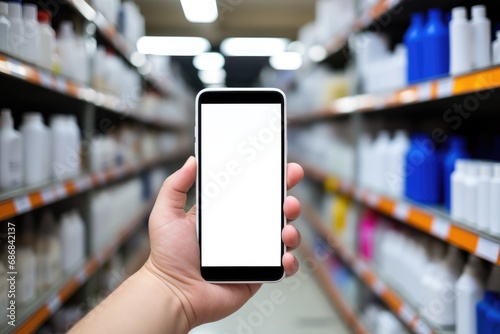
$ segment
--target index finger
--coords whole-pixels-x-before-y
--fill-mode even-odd
[[[302,168],[299,164],[295,163],[289,163],[287,166],[287,189],[289,190],[299,183],[302,179],[304,176],[304,172]]]

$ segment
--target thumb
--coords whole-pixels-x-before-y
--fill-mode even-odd
[[[194,157],[190,156],[182,168],[177,171],[167,178],[163,184],[156,200],[152,213],[163,217],[168,216],[174,218],[184,217],[185,213],[185,208],[187,196],[187,193],[194,183],[196,179],[196,161]]]

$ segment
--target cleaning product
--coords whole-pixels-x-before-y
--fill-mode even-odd
[[[45,211],[42,215],[41,223],[37,237],[36,244],[37,270],[37,289],[40,293],[53,285],[61,275],[61,257],[62,253],[60,240],[57,237],[57,232],[55,226],[54,217],[50,211]]]
[[[423,41],[424,31],[424,17],[423,13],[417,13],[412,13],[410,25],[404,36],[404,42],[407,49],[408,58],[407,73],[407,79],[409,84],[415,83],[424,77],[424,45]]]
[[[9,41],[10,29],[11,25],[9,20],[8,17],[8,4],[5,2],[1,1],[0,4],[0,52],[4,53],[9,51]]]
[[[360,238],[359,242],[360,252],[361,257],[366,261],[370,263],[373,259],[374,243],[374,232],[375,234],[377,216],[373,211],[367,210],[361,220],[360,225]]]
[[[449,147],[447,151],[444,156],[444,166],[443,170],[444,192],[445,205],[448,210],[452,209],[451,208],[451,176],[455,168],[456,161],[459,159],[466,159],[470,157],[467,151],[465,138],[456,136],[454,136],[449,139]]]
[[[473,46],[471,29],[467,17],[467,12],[465,7],[456,7],[452,9],[452,19],[450,22],[450,73],[453,75],[463,74],[471,71],[473,67],[472,62],[473,58],[472,55],[472,44]]]
[[[26,214],[22,222],[22,234],[16,249],[16,270],[20,273],[17,277],[16,288],[16,302],[23,304],[30,302],[36,296],[36,283],[37,279],[36,274],[37,264],[35,255],[32,248],[34,244],[33,222],[33,218],[30,214]]]
[[[499,309],[500,303],[500,295],[498,292],[490,291],[486,291],[482,300],[477,304],[476,309],[476,318],[477,320],[476,325],[476,329],[475,333],[480,334],[485,334],[496,333],[492,327],[491,319],[488,315],[488,313]]]
[[[36,112],[24,113],[23,123],[20,129],[24,139],[23,141],[24,145],[24,162],[25,184],[28,185],[32,185],[47,181],[50,177],[50,159],[51,155],[50,142],[50,132],[43,122],[42,115]]]
[[[496,162],[493,166],[493,177],[490,182],[490,209],[489,232],[494,235],[500,236],[500,205],[497,204],[500,203],[500,164]]]
[[[66,120],[67,128],[69,132],[69,140],[68,142],[71,149],[68,159],[70,170],[72,176],[76,176],[80,174],[81,170],[81,140],[80,129],[78,125],[76,115],[67,115]]]
[[[455,161],[455,169],[451,176],[450,199],[451,205],[450,209],[451,215],[454,219],[463,220],[465,219],[465,199],[464,184],[464,180],[466,176],[466,168],[468,161],[463,159],[460,159]]]
[[[420,285],[423,289],[433,282],[435,273],[440,269],[440,264],[445,256],[446,248],[444,243],[436,239],[431,239],[430,245],[427,249],[428,253],[428,261],[425,265],[420,275]],[[419,305],[420,307],[424,306],[425,300],[423,297],[426,295],[424,290]]]
[[[66,119],[64,115],[53,115],[50,122],[52,155],[52,160],[51,169],[53,177],[59,180],[62,180],[71,176],[71,170],[68,164],[68,158],[67,156],[71,149],[69,142],[70,136],[70,130],[68,129]]]
[[[21,0],[10,0],[8,3],[8,17],[10,22],[9,47],[9,52],[16,57],[23,58],[21,53],[21,49],[23,41],[24,31],[24,25],[22,17],[22,7]]]
[[[478,204],[477,206],[479,179],[479,161],[469,160],[466,165],[464,183],[463,182],[464,200],[464,204],[465,222],[470,226],[477,227],[477,218]]]
[[[373,177],[371,179],[372,189],[381,192],[385,192],[387,188],[386,181],[386,162],[387,152],[389,147],[390,141],[389,133],[386,131],[381,131],[374,142],[372,147],[373,151],[373,159],[371,163],[371,169],[373,173]]]
[[[489,334],[492,333],[497,334],[500,330],[500,297],[499,295],[495,295],[495,297],[493,301],[493,307],[491,307],[488,311],[486,315],[486,319],[485,324],[486,322],[485,334]]]
[[[403,197],[405,192],[404,172],[405,168],[405,157],[410,146],[410,141],[405,131],[397,130],[391,142],[388,151],[387,164],[387,173],[385,180],[388,185],[388,190],[390,194],[398,198]]]
[[[0,122],[0,188],[5,189],[20,187],[23,182],[23,142],[21,132],[14,130],[11,110],[5,109],[1,111]]]
[[[40,46],[39,41],[39,26],[37,18],[37,6],[33,4],[23,4],[23,39],[21,51],[23,59],[33,64],[37,63]]]
[[[428,10],[428,21],[424,28],[423,44],[425,52],[423,52],[424,58],[424,78],[429,78],[447,74],[449,73],[449,49],[448,30],[443,21],[443,16],[441,10],[435,8]]]
[[[56,37],[54,29],[51,26],[51,15],[50,11],[43,10],[38,11],[39,33],[39,50],[38,55],[37,64],[42,67],[49,70],[53,70],[54,64],[54,57],[56,45]]]
[[[500,31],[496,31],[496,38],[493,43],[492,45],[493,53],[493,64],[496,65],[500,64]]]
[[[77,75],[76,67],[81,65],[78,64],[76,59],[78,58],[76,54],[78,48],[75,34],[72,21],[65,21],[60,24],[58,37],[57,44],[61,65],[61,70],[63,74],[71,78],[75,79]]]
[[[490,21],[486,16],[486,7],[483,5],[476,5],[472,7],[472,18],[470,26],[471,26],[472,38],[472,64],[475,69],[479,69],[487,67],[491,65],[491,25]]]
[[[478,178],[477,199],[477,212],[476,214],[477,228],[486,232],[489,228],[490,216],[490,204],[491,194],[490,183],[493,176],[493,163],[484,161],[479,162],[479,174]]]
[[[482,261],[477,257],[473,255],[470,255],[468,262],[462,274],[458,280],[455,287],[456,301],[456,334],[476,334],[476,324],[477,320],[476,315],[476,306],[482,298],[484,293],[484,274],[485,274]]]
[[[74,268],[74,266],[85,258],[85,239],[86,237],[85,226],[78,214],[76,210],[72,210],[71,212],[63,214],[61,218],[60,233],[60,237],[62,253],[62,267],[64,271],[68,271]]]

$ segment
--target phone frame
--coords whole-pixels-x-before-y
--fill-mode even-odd
[[[281,231],[285,226],[287,221],[283,211],[283,207],[287,192],[287,125],[286,96],[281,90],[273,88],[208,88],[199,92],[196,98],[195,145],[195,154],[197,161],[197,174],[196,195],[197,211],[196,226],[200,252],[200,269],[202,277],[207,281],[214,283],[254,283],[277,282],[281,280],[285,277],[285,273],[282,261],[279,267],[239,267],[235,266],[227,267],[203,267],[201,261],[202,244],[203,240],[201,233],[201,213],[202,207],[201,202],[202,198],[201,193],[201,130],[202,126],[201,121],[202,104],[261,104],[276,103],[281,105],[281,155],[282,171],[281,175],[282,193],[281,198],[282,207],[281,224]],[[281,259],[286,251],[286,247],[281,239]]]

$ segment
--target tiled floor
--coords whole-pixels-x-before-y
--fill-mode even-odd
[[[268,284],[263,287],[254,298],[247,303],[244,307],[231,316],[223,320],[196,328],[189,334],[274,334],[278,333],[295,334],[345,334],[349,332],[313,276],[300,272],[300,273],[277,284]]]

